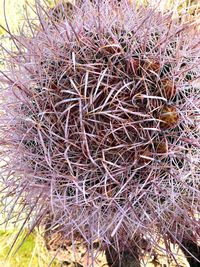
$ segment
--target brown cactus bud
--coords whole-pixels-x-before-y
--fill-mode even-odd
[[[160,68],[160,64],[158,60],[157,62],[155,59],[149,59],[146,61],[145,62],[143,66],[143,68],[147,73],[151,73],[150,74],[154,72],[155,73],[159,72]]]
[[[168,143],[166,139],[162,139],[162,140],[154,142],[154,145],[153,143],[155,150],[155,152],[158,154],[164,154],[168,152]]]
[[[161,80],[162,86],[162,93],[166,99],[171,99],[174,95],[175,97],[176,91],[176,87],[172,80],[168,79],[169,78],[165,78]]]
[[[177,123],[179,119],[179,114],[178,116],[177,108],[175,106],[169,105],[165,105],[161,110],[159,115],[159,119],[161,120],[160,124],[160,128],[163,130],[166,130],[174,127]]]

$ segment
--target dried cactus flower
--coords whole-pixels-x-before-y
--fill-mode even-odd
[[[119,5],[114,1],[96,1],[91,2],[86,0],[81,6],[74,7],[75,15],[55,19],[55,14],[46,18],[42,8],[37,8],[39,25],[29,22],[30,34],[21,33],[19,37],[9,34],[17,48],[13,51],[7,51],[9,57],[5,58],[7,68],[0,78],[6,90],[1,90],[1,124],[0,128],[1,146],[1,160],[6,163],[1,167],[6,197],[13,196],[8,219],[14,218],[18,221],[27,213],[24,223],[31,220],[31,229],[40,224],[51,214],[51,227],[60,231],[69,239],[75,240],[78,235],[84,240],[93,259],[93,242],[97,239],[104,248],[111,246],[120,252],[142,248],[144,240],[150,245],[159,246],[156,240],[156,233],[163,235],[166,244],[171,241],[181,243],[184,237],[195,242],[199,237],[200,224],[197,216],[200,205],[200,129],[199,125],[200,105],[199,89],[195,86],[200,74],[200,41],[195,29],[195,22],[190,21],[182,23],[177,19],[172,19],[172,13],[162,14],[148,7],[139,7],[124,1]],[[17,214],[11,211],[20,203]]]
[[[160,127],[162,130],[166,130],[170,128],[174,128],[177,123],[178,123],[179,117],[176,107],[171,105],[164,105],[160,111],[159,112],[159,119],[161,120]]]

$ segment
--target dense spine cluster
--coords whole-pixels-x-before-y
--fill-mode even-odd
[[[2,80],[7,89],[2,91],[1,110],[2,110],[0,131],[2,148],[2,160],[7,161],[2,170],[7,195],[14,194],[13,207],[22,199],[22,211],[27,210],[28,220],[31,213],[34,217],[33,225],[38,224],[51,213],[52,227],[59,225],[67,239],[78,234],[90,248],[94,241],[98,240],[105,245],[112,243],[116,249],[122,250],[139,246],[146,239],[155,246],[156,232],[163,235],[167,241],[181,242],[185,237],[197,240],[200,228],[197,216],[200,205],[200,178],[199,174],[200,130],[199,126],[200,96],[197,86],[200,70],[200,44],[193,22],[181,23],[169,13],[164,15],[149,8],[137,7],[124,2],[119,5],[114,1],[100,1],[96,4],[87,1],[80,7],[75,8],[76,15],[60,20],[50,16],[46,19],[39,11],[38,16],[41,25],[30,28],[32,36],[11,36],[17,47],[17,51],[12,52],[7,60],[8,70],[3,73]]]

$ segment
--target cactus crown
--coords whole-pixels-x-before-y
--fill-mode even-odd
[[[147,7],[136,8],[134,4],[130,5],[125,1],[117,6],[115,1],[107,1],[96,4],[86,1],[81,7],[75,7],[76,16],[68,17],[61,21],[51,14],[47,20],[38,10],[39,26],[30,25],[32,36],[11,36],[17,47],[17,51],[13,51],[7,60],[8,70],[3,73],[2,81],[7,87],[2,93],[1,109],[4,111],[0,128],[3,148],[2,158],[6,163],[3,169],[6,195],[15,194],[13,206],[23,198],[22,211],[26,210],[33,214],[33,225],[39,224],[50,212],[52,218],[52,228],[58,224],[67,237],[77,232],[90,246],[96,239],[103,241],[108,245],[113,239],[117,248],[122,249],[134,242],[139,245],[138,237],[147,237],[154,243],[153,231],[161,233],[168,240],[180,241],[184,234],[192,238],[191,231],[196,233],[200,226],[194,214],[200,205],[200,196],[199,159],[200,151],[198,118],[200,105],[199,89],[195,85],[199,75],[200,61],[199,39],[195,33],[195,26],[193,22],[181,23],[169,13],[162,14]]]

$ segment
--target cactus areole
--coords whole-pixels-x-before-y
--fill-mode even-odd
[[[119,5],[114,1],[85,1],[82,5],[74,8],[75,15],[55,20],[53,15],[45,13],[40,6],[36,8],[39,24],[29,22],[29,31],[18,36],[9,33],[16,48],[12,51],[6,50],[8,54],[5,59],[6,70],[2,72],[1,81],[5,89],[1,91],[1,123],[0,127],[2,172],[5,193],[7,197],[13,196],[8,217],[20,221],[20,215],[28,214],[24,222],[30,221],[32,228],[44,221],[45,217],[51,214],[52,227],[59,227],[67,238],[73,239],[77,234],[82,237],[91,253],[93,241],[98,240],[105,246],[112,244],[116,250],[132,249],[135,245],[142,250],[142,240],[148,240],[148,244],[159,245],[155,239],[158,233],[164,237],[165,242],[172,241],[181,243],[183,236],[196,241],[199,237],[200,224],[198,219],[200,203],[200,134],[199,120],[200,110],[200,97],[198,85],[200,70],[200,39],[194,21],[188,21],[181,23],[179,19],[173,19],[172,13],[163,14],[148,7],[139,7],[124,1]],[[12,210],[19,204],[17,214]]]

